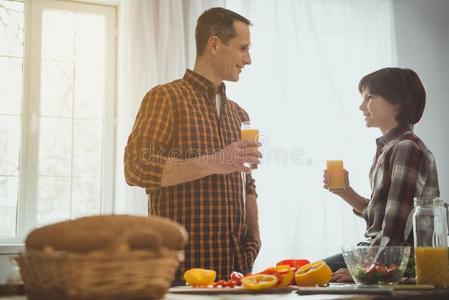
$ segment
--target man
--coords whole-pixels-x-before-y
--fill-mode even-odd
[[[237,81],[242,68],[251,63],[249,51],[250,43],[249,20],[234,12],[223,8],[213,8],[204,12],[198,19],[196,30],[197,57],[193,71],[187,69],[183,78],[154,88],[144,97],[125,150],[125,176],[128,184],[144,187],[149,197],[149,214],[168,217],[184,225],[189,233],[189,243],[185,250],[185,261],[177,272],[175,284],[181,284],[181,277],[184,271],[193,267],[217,270],[217,279],[227,278],[232,271],[249,272],[260,248],[255,184],[245,163],[260,164],[257,142],[240,141],[240,127],[242,122],[249,120],[247,113],[237,104],[226,97],[224,80]]]

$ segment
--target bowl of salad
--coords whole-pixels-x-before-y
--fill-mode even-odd
[[[404,274],[408,263],[411,249],[409,246],[387,246],[383,247],[375,246],[359,246],[355,247],[343,247],[342,252],[345,262],[352,277],[357,285],[376,285],[395,284],[399,282]]]

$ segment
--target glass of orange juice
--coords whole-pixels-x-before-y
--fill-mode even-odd
[[[250,121],[245,121],[241,123],[241,137],[240,137],[242,141],[245,140],[255,141],[258,142],[259,140],[259,129],[254,128],[251,124]],[[246,166],[252,169],[257,169],[257,165],[250,165],[249,163],[245,163],[245,167]]]
[[[327,174],[329,178],[328,188],[331,190],[340,190],[345,189],[346,185],[345,180],[345,176],[344,169],[343,160],[327,160],[326,162],[327,170]]]

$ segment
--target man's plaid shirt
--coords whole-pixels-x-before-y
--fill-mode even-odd
[[[167,217],[184,225],[189,233],[189,243],[185,250],[185,260],[178,271],[176,280],[180,280],[185,269],[196,267],[216,270],[218,279],[227,278],[233,270],[246,272],[250,270],[260,248],[260,241],[247,235],[245,208],[246,195],[256,194],[254,181],[249,173],[244,177],[240,172],[224,175],[212,175],[190,182],[167,187],[161,187],[161,176],[164,164],[168,157],[187,159],[213,153],[240,139],[240,131],[241,123],[249,119],[247,113],[237,104],[226,97],[224,83],[219,90],[222,99],[221,114],[218,115],[215,102],[217,91],[209,80],[187,69],[183,78],[164,85],[157,86],[148,92],[143,100],[125,150],[125,176],[128,184],[145,188],[149,198],[149,214]]]

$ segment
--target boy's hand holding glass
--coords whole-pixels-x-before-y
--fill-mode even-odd
[[[323,187],[338,195],[340,195],[349,188],[349,173],[344,168],[342,160],[327,160],[326,163],[327,167],[324,171],[323,178]]]

